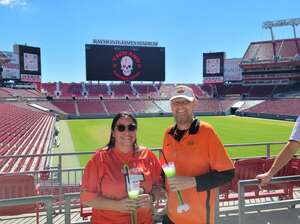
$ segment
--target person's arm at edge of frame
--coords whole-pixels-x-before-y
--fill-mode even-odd
[[[261,180],[260,186],[268,183],[271,179],[283,166],[287,164],[300,147],[300,142],[293,140],[289,140],[289,141],[280,152],[273,163],[270,169],[265,173],[259,175],[258,174],[256,178]]]

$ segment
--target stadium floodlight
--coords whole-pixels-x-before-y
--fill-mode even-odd
[[[300,18],[296,18],[292,19],[285,19],[281,20],[267,21],[263,22],[262,28],[266,29],[270,29],[271,33],[272,40],[274,41],[275,37],[273,31],[273,27],[286,26],[291,26],[293,27],[293,31],[294,37],[295,38],[297,37],[296,33],[296,29],[295,27],[300,24]]]
[[[296,18],[294,19],[287,19],[271,21],[267,21],[263,23],[263,28],[265,29],[269,29],[274,27],[285,26],[296,26],[300,24],[300,18]]]

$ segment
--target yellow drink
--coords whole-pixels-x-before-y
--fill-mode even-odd
[[[175,167],[169,166],[168,166],[164,168],[164,172],[167,177],[172,177],[176,176],[176,171]]]
[[[132,190],[128,192],[128,197],[131,199],[137,199],[139,195],[139,190]]]

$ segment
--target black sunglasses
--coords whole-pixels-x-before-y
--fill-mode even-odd
[[[121,124],[118,124],[116,127],[119,132],[124,132],[127,127],[128,132],[129,131],[132,132],[136,130],[137,128],[138,127],[134,124],[125,125]]]

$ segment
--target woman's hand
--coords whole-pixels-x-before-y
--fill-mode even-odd
[[[117,204],[116,209],[117,211],[129,213],[133,210],[134,210],[139,206],[138,201],[139,200],[128,199],[130,198],[126,198],[122,199],[118,201],[117,200],[116,206]]]

